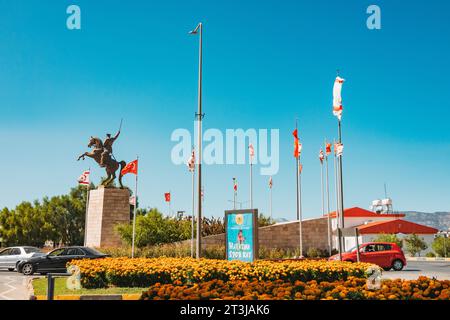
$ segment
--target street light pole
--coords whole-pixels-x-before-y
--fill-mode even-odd
[[[198,202],[197,221],[196,236],[197,234],[196,243],[196,258],[200,260],[201,254],[201,237],[202,215],[202,206],[201,191],[202,183],[201,185],[202,177],[201,165],[202,161],[202,120],[203,116],[202,111],[202,23],[199,23],[195,29],[189,33],[192,34],[199,34],[199,63],[198,86],[198,111],[197,115],[198,127],[198,156],[197,173]]]

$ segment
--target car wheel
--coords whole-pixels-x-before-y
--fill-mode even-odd
[[[25,275],[32,275],[34,272],[34,266],[30,263],[25,263],[22,267],[22,273]]]
[[[8,272],[9,270],[10,272],[15,270],[13,269],[15,268],[8,268]]]
[[[387,271],[391,270],[392,267],[383,267],[384,272],[385,271]]]
[[[392,268],[396,271],[401,271],[403,269],[404,265],[402,261],[398,259],[393,261]]]

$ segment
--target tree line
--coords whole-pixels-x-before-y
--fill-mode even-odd
[[[52,241],[54,245],[60,244],[71,245],[82,245],[84,238],[84,231],[86,206],[86,187],[80,186],[70,190],[69,194],[49,198],[45,197],[40,201],[29,202],[25,201],[16,206],[14,209],[3,208],[0,212],[0,245],[5,246],[28,245],[32,246],[43,247],[46,241]]]

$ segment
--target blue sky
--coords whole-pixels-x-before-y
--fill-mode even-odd
[[[204,128],[255,128],[280,129],[280,171],[274,178],[273,200],[274,217],[295,218],[295,162],[292,156],[292,131],[298,116],[300,137],[303,143],[303,217],[313,217],[321,214],[319,149],[324,138],[334,139],[337,135],[336,120],[331,113],[332,87],[337,68],[346,80],[343,91],[344,109],[343,117],[345,206],[368,207],[373,199],[384,196],[383,183],[387,183],[389,197],[394,198],[394,209],[431,211],[450,210],[450,184],[449,79],[450,63],[449,20],[450,4],[446,1],[334,1],[141,1],[135,0],[9,1],[1,0],[0,5],[0,165],[3,169],[0,206],[13,207],[21,201],[67,193],[83,170],[90,166],[96,183],[104,172],[91,160],[76,162],[77,155],[85,151],[90,134],[104,137],[106,132],[114,132],[124,117],[123,133],[115,145],[115,157],[129,161],[140,156],[140,205],[167,210],[163,194],[171,190],[174,210],[190,210],[191,180],[185,166],[174,166],[170,159],[172,130],[179,128],[193,129],[193,119],[197,104],[197,59],[198,39],[187,34],[201,20],[204,25]],[[248,201],[248,166],[244,165],[204,166],[205,215],[221,216],[233,197],[231,177],[236,176],[239,182],[239,201]],[[268,177],[254,174],[254,204],[263,212],[268,213]],[[82,30],[66,29],[66,9],[72,3],[81,7]],[[371,4],[380,5],[382,15],[382,30],[368,30],[366,8]],[[123,181],[132,186],[133,178],[128,175]]]

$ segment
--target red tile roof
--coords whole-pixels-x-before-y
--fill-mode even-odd
[[[405,217],[405,214],[398,214],[400,213],[394,214],[380,214],[367,210],[358,207],[354,207],[352,208],[348,208],[344,210],[344,217],[385,217],[400,218]],[[332,217],[332,218],[336,217],[336,211],[334,211],[330,213],[330,217]],[[327,216],[327,214],[324,215]]]
[[[395,219],[397,220],[393,220],[374,222],[359,226],[358,227],[360,234],[395,234],[399,233],[408,234],[435,234],[439,231],[437,229],[423,225],[400,219]]]

